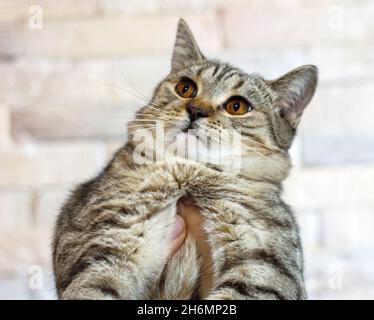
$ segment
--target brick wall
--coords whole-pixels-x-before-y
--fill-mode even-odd
[[[285,196],[295,209],[300,223],[306,256],[306,277],[310,298],[374,298],[374,115],[372,97],[374,86],[374,2],[367,0],[358,1],[348,0],[325,1],[317,0],[214,1],[210,0],[178,1],[165,0],[145,1],[73,0],[53,1],[4,0],[0,5],[0,298],[54,298],[50,258],[50,240],[53,222],[61,203],[74,184],[93,176],[106,162],[115,149],[126,139],[125,123],[142,104],[127,92],[130,85],[148,97],[159,79],[168,73],[177,19],[183,16],[190,25],[202,49],[208,56],[220,58],[241,67],[248,72],[257,71],[269,78],[278,76],[292,68],[305,63],[315,63],[320,69],[320,85],[315,98],[305,113],[293,151],[295,167],[285,186]],[[42,9],[42,26],[37,18]]]

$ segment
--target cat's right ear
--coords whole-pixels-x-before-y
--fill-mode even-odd
[[[198,63],[202,61],[204,57],[199,48],[186,22],[182,19],[180,19],[178,25],[176,38],[174,48],[172,60],[172,72],[176,72],[184,69],[194,63]]]

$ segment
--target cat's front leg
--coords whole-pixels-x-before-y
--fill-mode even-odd
[[[158,280],[171,251],[172,241],[172,233],[174,229],[176,206],[174,201],[165,204],[159,203],[153,205],[151,200],[140,196],[136,204],[129,200],[125,204],[122,199],[114,199],[102,206],[89,208],[87,213],[90,217],[85,217],[85,226],[83,231],[78,228],[73,229],[57,243],[55,264],[58,265],[57,284],[60,299],[146,299],[148,290],[152,283]]]
[[[137,182],[127,191],[123,191],[123,183],[119,181],[103,189],[103,196],[92,198],[78,214],[69,220],[61,221],[61,235],[58,233],[54,245],[54,262],[57,288],[59,297],[63,299],[144,299],[148,298],[148,290],[159,278],[169,256],[172,244],[171,240],[176,216],[176,203],[179,197],[180,190],[173,180],[169,180],[167,175],[157,175],[154,169],[141,184]],[[69,205],[64,208],[66,218],[69,214]]]
[[[197,241],[203,263],[200,292],[202,298],[215,299],[299,299],[306,297],[302,277],[301,249],[296,227],[292,214],[277,195],[276,187],[265,183],[259,184],[255,182],[251,184],[233,175],[206,168],[196,167],[185,185],[191,200],[196,203],[202,216],[202,224],[206,240]],[[211,288],[206,295],[206,285],[210,283]],[[204,241],[208,241],[209,249],[204,245]],[[204,268],[204,260],[206,265],[212,267]],[[193,218],[189,216],[187,220]]]
[[[302,273],[301,248],[294,222],[284,208],[274,203],[274,207],[269,207],[267,200],[241,199],[236,194],[232,200],[229,196],[225,196],[221,199],[203,201],[199,203],[204,220],[204,227],[211,250],[213,265],[213,276],[214,282],[211,292],[206,298],[211,299],[300,299],[306,298]]]

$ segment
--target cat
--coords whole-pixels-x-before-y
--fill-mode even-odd
[[[57,294],[60,299],[301,299],[307,298],[303,273],[303,254],[297,223],[291,209],[282,199],[282,183],[289,173],[291,166],[289,152],[301,115],[313,96],[317,85],[318,71],[314,65],[301,66],[274,80],[266,80],[258,74],[248,74],[228,64],[206,58],[202,53],[185,21],[179,20],[170,74],[158,84],[150,102],[137,112],[135,119],[128,125],[129,141],[118,151],[103,171],[95,178],[78,186],[63,206],[56,223],[53,244],[53,264]],[[211,138],[220,137],[220,146],[233,161],[209,162],[178,156],[179,161],[152,161],[140,164],[133,158],[139,144],[134,137],[136,129],[143,128],[155,133],[155,123],[158,119],[164,121],[164,127],[170,129],[163,150],[171,144],[169,137],[195,136],[194,145],[205,135]],[[179,250],[171,259],[167,255],[176,214],[180,214],[187,220],[187,237]],[[240,132],[240,153],[221,136],[222,132]],[[147,143],[140,155],[153,158],[155,152]],[[150,144],[160,148],[156,137]],[[198,134],[187,132],[192,129],[200,130]],[[169,153],[166,158],[174,158]]]

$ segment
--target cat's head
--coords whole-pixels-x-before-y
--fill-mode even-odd
[[[140,110],[132,128],[138,128],[142,123],[144,127],[154,129],[154,119],[163,121],[166,134],[166,144],[160,148],[166,148],[178,137],[187,136],[189,132],[198,137],[195,142],[204,141],[202,149],[209,149],[204,138],[208,138],[208,142],[220,142],[219,150],[236,161],[240,161],[242,167],[262,176],[266,174],[270,177],[287,175],[289,165],[288,151],[294,137],[301,115],[313,96],[317,83],[317,68],[312,65],[306,65],[295,69],[275,80],[266,80],[256,73],[248,74],[239,69],[228,64],[206,58],[202,53],[185,21],[179,21],[170,74],[160,82],[149,105]],[[242,147],[239,156],[232,146],[232,140],[225,139],[228,133],[240,133]]]

